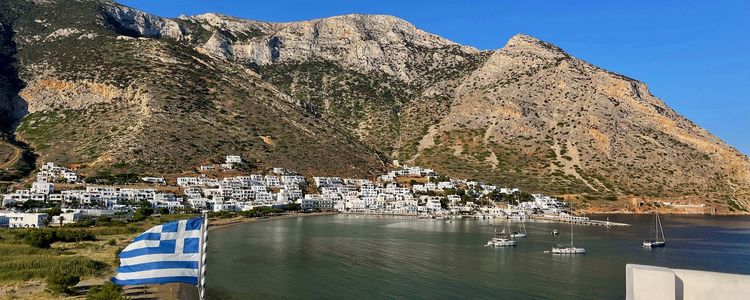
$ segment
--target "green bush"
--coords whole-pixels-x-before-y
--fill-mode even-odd
[[[85,230],[61,230],[39,229],[31,229],[31,230],[16,233],[17,237],[22,238],[26,244],[39,248],[49,248],[53,242],[71,242],[92,241],[96,240],[96,236],[92,232]]]
[[[144,206],[142,206],[136,210],[132,218],[132,220],[137,222],[140,221],[144,220],[148,217],[152,215],[154,212],[153,208]]]
[[[215,218],[222,219],[231,218],[237,216],[237,213],[228,211],[221,211],[217,212],[210,212],[209,214],[209,218]]]
[[[124,299],[122,295],[122,288],[116,285],[111,282],[108,282],[101,286],[93,287],[87,292],[86,299],[91,300],[119,300]]]
[[[72,287],[80,281],[80,277],[68,274],[58,273],[54,273],[50,275],[46,278],[47,285],[47,289],[51,292],[55,294],[73,294]]]
[[[62,212],[62,211],[59,207],[55,207],[50,209],[49,209],[45,211],[50,217],[55,216],[59,216]]]
[[[47,231],[39,229],[34,229],[25,234],[23,238],[26,243],[34,247],[41,248],[49,248],[54,241],[54,235],[51,231]]]
[[[75,242],[88,241],[92,241],[96,240],[96,236],[89,231],[85,230],[55,230],[54,232],[55,240],[62,242]]]
[[[262,217],[266,216],[283,212],[283,210],[265,206],[263,207],[256,207],[251,210],[247,211],[244,211],[240,212],[241,215],[249,218],[256,217]]]

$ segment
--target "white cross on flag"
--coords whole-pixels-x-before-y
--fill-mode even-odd
[[[117,270],[117,274],[112,280],[115,284],[124,285],[158,284],[179,282],[194,284],[198,284],[199,268],[201,257],[201,247],[202,229],[204,218],[193,218],[195,219],[177,221],[155,226],[137,237],[119,254],[120,266]]]

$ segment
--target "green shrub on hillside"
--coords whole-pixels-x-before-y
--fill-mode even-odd
[[[111,282],[108,282],[101,286],[92,287],[88,292],[86,296],[86,300],[119,300],[124,299],[122,295],[122,288],[116,285]]]
[[[17,236],[23,239],[25,243],[31,246],[39,248],[49,248],[52,243],[57,242],[71,242],[92,241],[96,240],[96,236],[92,232],[84,230],[69,230],[47,229],[32,229],[16,233]]]
[[[69,274],[58,273],[54,273],[50,275],[46,278],[47,286],[47,290],[54,294],[72,294],[73,292],[72,287],[76,285],[80,281],[80,277]]]

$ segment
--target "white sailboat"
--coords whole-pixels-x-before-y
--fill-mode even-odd
[[[585,248],[578,248],[574,246],[573,231],[573,224],[571,221],[571,241],[570,246],[567,247],[558,245],[554,246],[550,252],[553,254],[585,254],[586,252]]]
[[[496,228],[495,230],[495,236],[490,240],[489,240],[485,246],[492,247],[513,247],[517,246],[517,241],[515,241],[512,235],[506,235],[506,229],[504,228],[498,235]],[[506,221],[506,226],[509,232],[509,227]]]
[[[525,238],[527,237],[527,233],[525,228],[525,224],[524,222],[520,222],[521,226],[519,226],[520,231],[515,231],[511,233],[511,237],[516,238]]]
[[[665,247],[666,243],[662,225],[661,224],[658,212],[655,213],[655,218],[653,230],[654,234],[654,239],[648,240],[643,241],[643,247],[653,248],[656,247]],[[659,238],[661,233],[661,239]]]

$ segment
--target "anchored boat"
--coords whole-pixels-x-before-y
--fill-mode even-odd
[[[573,229],[573,224],[571,221],[571,239],[570,246],[563,246],[557,245],[552,248],[550,252],[553,254],[585,254],[586,252],[585,248],[577,247],[574,246]]]
[[[524,222],[521,222],[519,227],[519,231],[515,231],[511,233],[511,237],[516,238],[526,238],[527,236],[527,234]]]
[[[651,248],[660,247],[665,247],[666,243],[662,225],[661,224],[658,212],[655,213],[655,218],[653,230],[654,234],[654,239],[648,240],[643,241],[643,247]],[[661,239],[659,238],[661,233]]]
[[[517,243],[511,235],[506,234],[506,230],[505,228],[499,233],[497,233],[497,228],[495,228],[495,234],[493,238],[489,240],[485,246],[492,247],[513,247],[517,246]],[[506,227],[508,227],[509,232],[509,228],[506,221]]]

